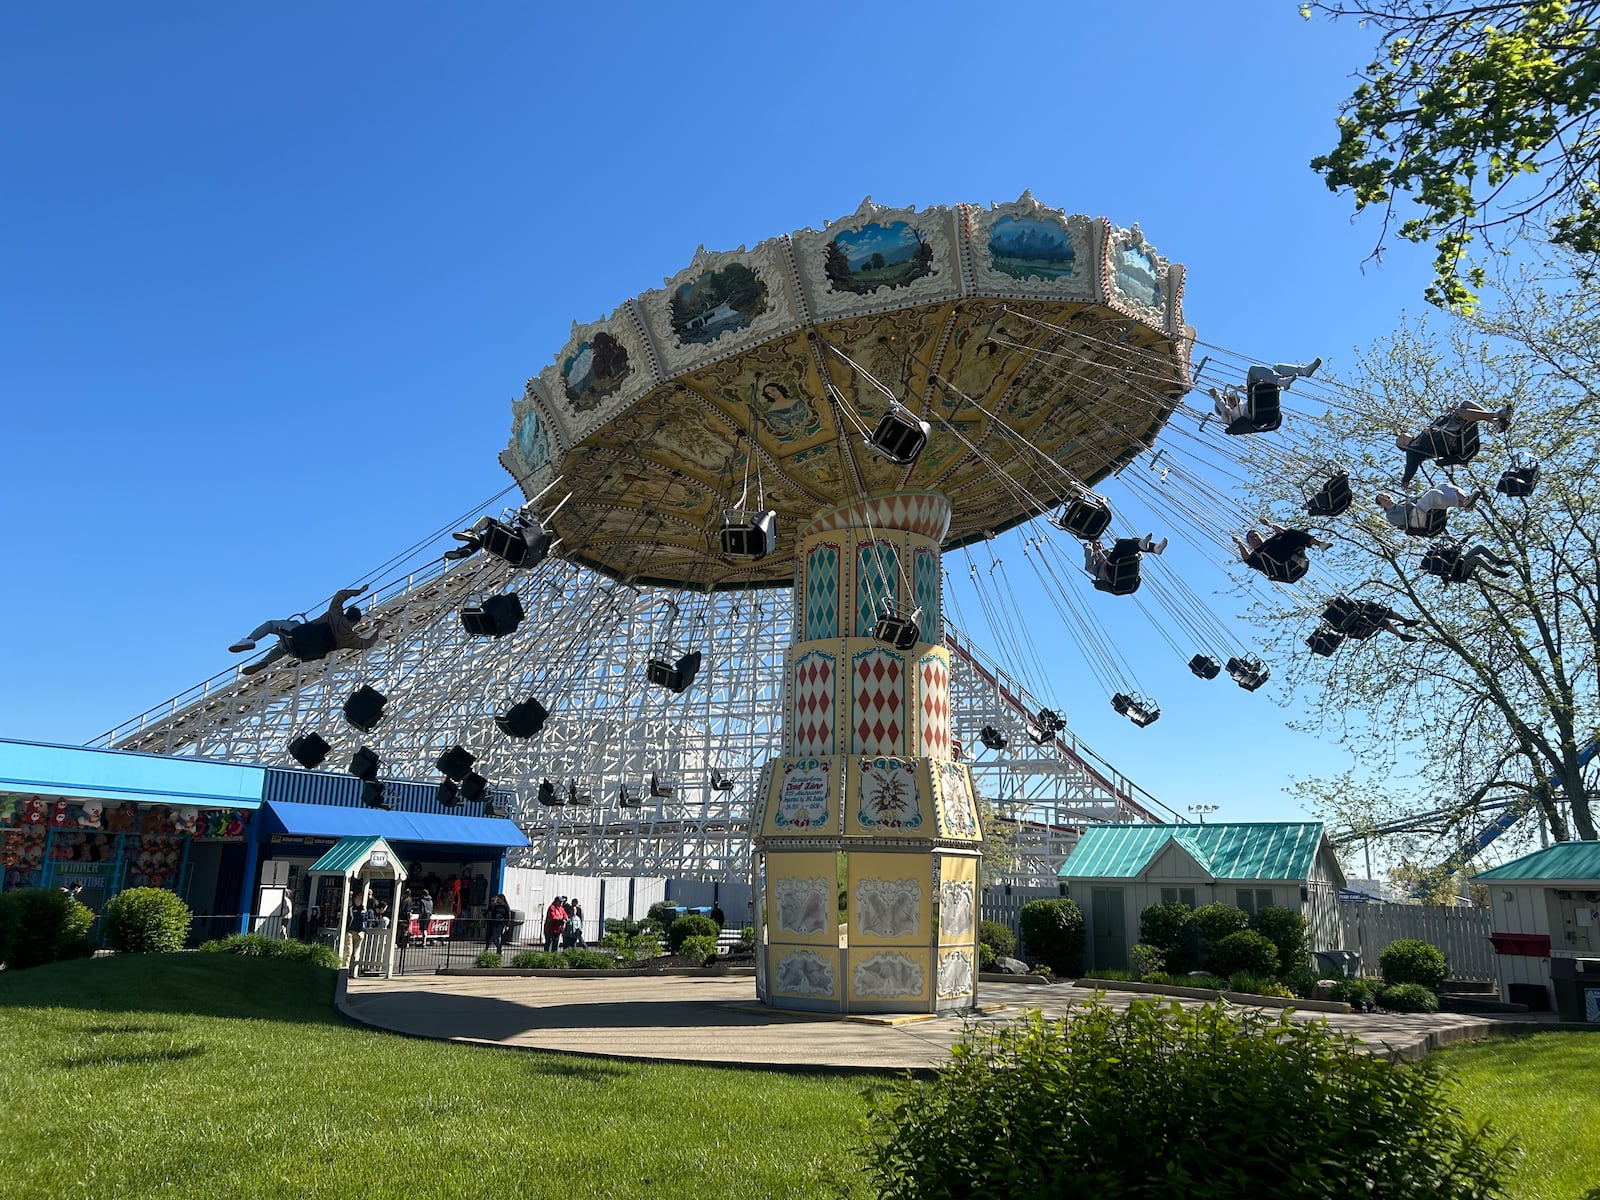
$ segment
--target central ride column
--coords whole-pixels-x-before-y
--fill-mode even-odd
[[[763,768],[754,845],[758,995],[773,1008],[822,1011],[931,1013],[973,1007],[976,977],[981,833],[969,768],[953,758],[950,716],[950,656],[942,644],[941,544],[950,524],[950,503],[937,492],[903,492],[862,500],[820,512],[800,531],[797,544],[793,642],[785,654],[783,755]],[[917,640],[906,650],[873,636],[884,614],[917,619]]]

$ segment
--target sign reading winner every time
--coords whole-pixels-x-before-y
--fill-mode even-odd
[[[828,822],[833,760],[811,758],[786,761],[774,821],[778,828],[807,829],[825,826]]]

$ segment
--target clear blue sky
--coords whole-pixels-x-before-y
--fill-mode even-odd
[[[1371,32],[1299,19],[1291,0],[1137,3],[1023,6],[998,23],[967,4],[843,5],[11,4],[0,15],[0,377],[5,452],[0,482],[0,736],[81,742],[230,664],[225,645],[259,619],[305,609],[508,482],[496,463],[523,380],[553,359],[574,320],[591,321],[686,265],[698,245],[727,249],[851,213],[866,194],[889,206],[1013,200],[1027,187],[1046,203],[1141,226],[1156,248],[1189,268],[1186,316],[1205,340],[1269,360],[1323,356],[1335,369],[1420,302],[1430,255],[1402,246],[1378,270],[1362,264],[1375,236],[1305,165],[1332,144],[1335,107],[1370,54]],[[1281,790],[1290,774],[1336,773],[1343,759],[1316,738],[1288,732],[1270,695],[1192,679],[1133,610],[1101,609],[1166,714],[1142,732],[1111,712],[1043,601],[1034,629],[1060,705],[1084,740],[1169,804],[1220,803],[1218,818],[1295,819],[1302,813]],[[1189,582],[1202,593],[1227,592],[1228,578],[1195,558]]]

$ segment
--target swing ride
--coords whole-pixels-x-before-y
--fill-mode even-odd
[[[1230,567],[1229,532],[1252,524],[1208,468],[1284,438],[1287,389],[1318,366],[1265,366],[1221,350],[1192,367],[1193,332],[1182,323],[1183,274],[1130,229],[1044,207],[1027,194],[1012,204],[914,210],[864,204],[846,219],[725,253],[701,250],[681,273],[573,332],[552,362],[527,381],[501,461],[526,501],[452,535],[461,544],[438,556],[435,532],[412,549],[432,562],[376,588],[367,616],[387,623],[380,646],[364,655],[324,648],[250,677],[231,671],[105,735],[106,746],[281,764],[289,746],[370,750],[372,777],[435,778],[454,805],[465,790],[443,761],[454,747],[473,756],[465,780],[514,789],[532,863],[560,871],[756,879],[760,921],[768,929],[758,986],[772,1004],[857,1011],[960,1008],[972,1001],[980,796],[1015,833],[1014,882],[1049,882],[1087,821],[1177,819],[1074,740],[1060,714],[1059,679],[1039,661],[1010,570],[1029,572],[1088,668],[1075,696],[1097,687],[1113,709],[1143,729],[1163,713],[1105,629],[1097,605],[1139,610],[1195,678],[1259,690],[1272,674],[1177,570],[1148,568],[1167,542],[1141,530],[1168,528]],[[1280,541],[1253,565],[1265,584],[1324,601],[1349,589],[1317,569],[1309,532],[1276,527]],[[1354,503],[1350,472],[1333,462],[1303,479],[1304,513],[1328,539]],[[1330,620],[1307,639],[1314,655],[1374,634],[1387,618],[1356,597],[1357,620]],[[1000,668],[951,627],[959,592],[974,597],[1007,665]],[[1185,398],[1204,382],[1226,387],[1240,407],[1223,428]],[[1538,473],[1518,460],[1502,493],[1526,496]],[[364,687],[380,700],[357,725],[346,699]],[[832,916],[844,871],[846,944]],[[950,587],[951,554],[966,564],[967,588]]]

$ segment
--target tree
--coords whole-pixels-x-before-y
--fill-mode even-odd
[[[1395,806],[1401,812],[1434,814],[1440,832],[1457,838],[1479,827],[1481,806],[1497,801],[1540,814],[1555,839],[1596,839],[1593,789],[1600,760],[1581,761],[1600,733],[1600,492],[1600,305],[1573,276],[1554,270],[1545,278],[1526,276],[1499,286],[1500,300],[1489,314],[1408,322],[1362,357],[1358,376],[1300,438],[1288,463],[1279,447],[1252,448],[1252,454],[1274,456],[1258,465],[1255,501],[1302,507],[1294,475],[1308,479],[1332,459],[1349,464],[1357,505],[1325,526],[1336,546],[1318,558],[1319,570],[1346,581],[1349,594],[1416,615],[1415,644],[1402,645],[1388,635],[1349,641],[1327,657],[1311,656],[1301,642],[1314,626],[1327,593],[1307,589],[1297,601],[1281,590],[1258,606],[1284,668],[1281,686],[1309,699],[1312,724],[1348,746],[1371,779],[1383,780],[1398,768],[1416,774],[1419,791]],[[1406,537],[1387,523],[1371,499],[1380,488],[1393,491],[1401,457],[1392,440],[1467,399],[1494,408],[1513,401],[1516,420],[1507,434],[1486,433],[1483,450],[1471,464],[1448,472],[1461,487],[1482,490],[1474,510],[1453,512],[1448,536],[1466,547],[1485,542],[1510,561],[1508,576],[1448,584],[1420,569],[1429,539]],[[1543,460],[1538,487],[1528,500],[1501,497],[1494,489],[1510,447],[1527,449]],[[1302,784],[1312,794],[1334,791],[1325,780]],[[1366,824],[1374,833],[1395,814],[1391,809]],[[1423,470],[1440,481],[1448,473],[1431,464]]]
[[[1520,232],[1529,224],[1550,229],[1554,242],[1593,258],[1600,250],[1600,0],[1317,0],[1300,6],[1303,17],[1317,10],[1334,18],[1353,16],[1381,31],[1376,57],[1340,110],[1336,148],[1310,162],[1334,192],[1350,191],[1357,211],[1380,206],[1384,217],[1374,256],[1381,255],[1401,194],[1411,194],[1421,213],[1399,224],[1399,237],[1436,247],[1435,277],[1426,297],[1439,306],[1471,310],[1484,275],[1466,256],[1475,236],[1490,244],[1494,231]]]

